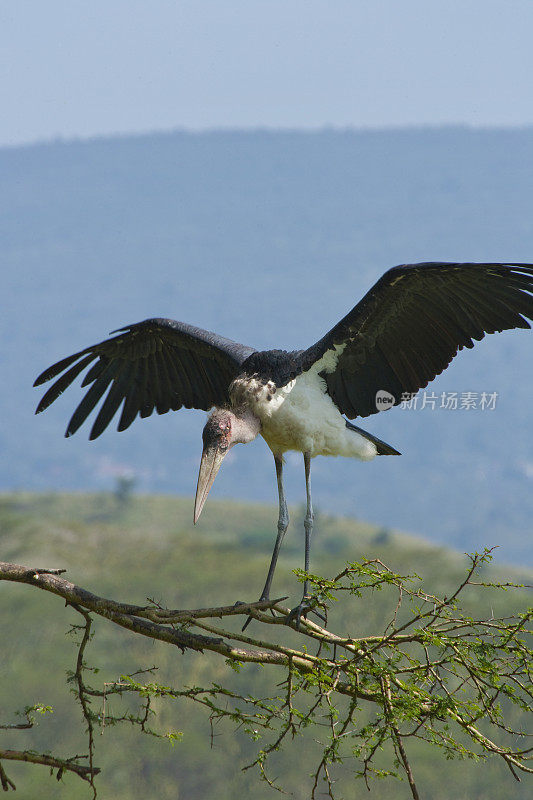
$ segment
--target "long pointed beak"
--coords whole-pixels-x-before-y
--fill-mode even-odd
[[[201,459],[194,509],[194,525],[197,522],[223,460],[229,450],[214,446],[204,448]]]

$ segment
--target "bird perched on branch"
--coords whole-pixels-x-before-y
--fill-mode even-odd
[[[313,516],[310,485],[310,462],[317,455],[354,457],[367,462],[378,455],[400,455],[396,449],[346,420],[369,416],[380,410],[379,397],[389,397],[391,406],[400,403],[403,395],[417,392],[447,367],[458,351],[487,334],[514,328],[529,328],[533,315],[533,264],[514,263],[427,263],[398,266],[387,271],[361,300],[339,323],[309,349],[289,352],[282,350],[259,351],[183,322],[154,318],[120,328],[115,336],[64,359],[45,370],[35,381],[36,386],[57,377],[39,403],[36,414],[44,410],[86,369],[82,386],[91,386],[71,417],[65,436],[74,434],[104,396],[88,438],[97,439],[121,408],[118,431],[126,430],[136,418],[183,408],[212,409],[203,431],[203,445],[194,510],[196,524],[224,457],[236,443],[248,443],[261,434],[274,455],[279,498],[279,514],[276,541],[261,600],[268,600],[278,555],[289,521],[283,486],[283,454],[290,450],[303,452],[308,507],[305,518],[305,569],[308,573]],[[289,618],[298,622],[310,610],[307,580],[301,601]]]

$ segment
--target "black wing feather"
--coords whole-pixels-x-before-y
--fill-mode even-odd
[[[403,392],[412,393],[424,387],[447,367],[459,350],[471,347],[486,334],[513,328],[530,328],[529,320],[533,320],[533,265],[521,263],[461,263],[430,262],[395,267],[383,275],[357,306],[317,343],[299,355],[301,373],[317,366],[329,393],[341,412],[352,418],[377,413],[375,398],[378,390],[387,390],[399,404]]]
[[[98,413],[91,430],[89,438],[92,440],[96,439],[105,429],[123,402],[125,397],[125,391],[127,391],[128,376],[124,365],[112,383],[108,393]]]
[[[140,370],[138,364],[133,364],[130,376],[132,390],[126,396],[124,405],[117,429],[120,432],[126,430],[133,422],[139,410],[138,391],[140,380]]]
[[[72,436],[79,428],[97,404],[108,387],[113,377],[113,371],[114,363],[108,362],[105,368],[99,377],[92,385],[76,409],[69,422],[65,435],[67,437]]]
[[[147,417],[155,410],[160,414],[186,406],[206,410],[215,405],[223,405],[229,402],[228,389],[231,382],[238,374],[242,364],[255,350],[194,326],[172,320],[154,318],[119,329],[117,335],[60,361],[45,370],[35,381],[35,387],[53,378],[58,378],[40,401],[36,413],[43,411],[70,385],[87,366],[91,365],[82,382],[82,387],[91,386],[76,409],[67,428],[66,437],[74,434],[107,392],[90,432],[90,438],[95,439],[102,433],[123,405],[117,430],[126,430],[137,416]]]
[[[62,393],[75,379],[86,366],[94,360],[94,356],[90,354],[77,363],[65,372],[48,390],[42,398],[35,413],[39,413],[43,411],[62,394]]]
[[[147,358],[147,356],[140,356],[140,374],[139,397],[139,415],[141,418],[145,418],[151,414],[153,410],[153,403],[150,407],[149,378],[150,380]]]

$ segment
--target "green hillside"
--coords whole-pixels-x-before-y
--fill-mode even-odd
[[[0,559],[42,568],[67,568],[66,578],[100,595],[142,605],[148,596],[170,608],[231,604],[237,600],[256,600],[263,583],[274,536],[276,511],[273,507],[210,501],[197,528],[192,526],[192,500],[155,496],[122,497],[110,494],[45,494],[13,493],[0,497]],[[217,725],[212,733],[206,712],[183,702],[155,701],[159,731],[178,730],[184,735],[175,746],[139,733],[127,724],[104,729],[97,738],[95,763],[103,770],[98,779],[99,797],[120,800],[187,798],[229,800],[239,796],[260,800],[277,795],[251,771],[242,773],[240,768],[251,761],[256,750],[248,737],[228,724]],[[77,649],[66,632],[70,623],[79,624],[79,616],[56,597],[21,585],[0,583],[0,725],[15,721],[14,711],[37,701],[54,708],[53,714],[40,718],[38,727],[28,731],[0,731],[0,748],[47,750],[62,757],[87,752],[80,711],[66,683],[66,671],[73,669]],[[91,679],[96,687],[139,669],[158,665],[157,682],[173,686],[221,682],[267,698],[275,689],[280,673],[257,665],[246,666],[239,675],[211,654],[186,653],[130,634],[98,618],[95,637],[86,654],[88,664],[101,668]],[[318,514],[311,567],[324,576],[340,571],[345,561],[377,556],[399,573],[420,573],[428,590],[443,593],[464,575],[466,557],[392,530],[380,529],[362,522]],[[424,800],[493,800],[530,797],[531,782],[516,783],[506,767],[496,762],[447,761],[410,739],[409,753]],[[71,774],[58,783],[41,767],[7,763],[5,767],[17,786],[17,797],[68,800],[91,797],[87,785]],[[271,770],[297,800],[308,800],[314,743],[310,737],[289,743],[276,757]],[[274,595],[299,599],[300,586],[291,570],[302,565],[302,509],[292,509],[292,520],[274,583]],[[370,606],[352,598],[331,611],[331,629],[349,625],[360,633],[382,632],[386,598],[377,592]],[[469,598],[475,613],[501,615],[513,612],[524,599],[512,593],[490,594],[472,588]],[[350,763],[339,769],[337,792],[347,800],[369,795],[363,783],[352,781]],[[409,785],[388,780],[373,784],[370,798],[409,798]],[[528,580],[528,573],[487,567],[487,577],[519,581]],[[135,702],[112,700],[114,713],[135,709]]]

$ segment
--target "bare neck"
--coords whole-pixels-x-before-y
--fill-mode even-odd
[[[258,417],[248,408],[236,409],[232,414],[232,431],[231,435],[232,443],[248,443],[255,439],[260,432],[261,428],[261,423]]]

